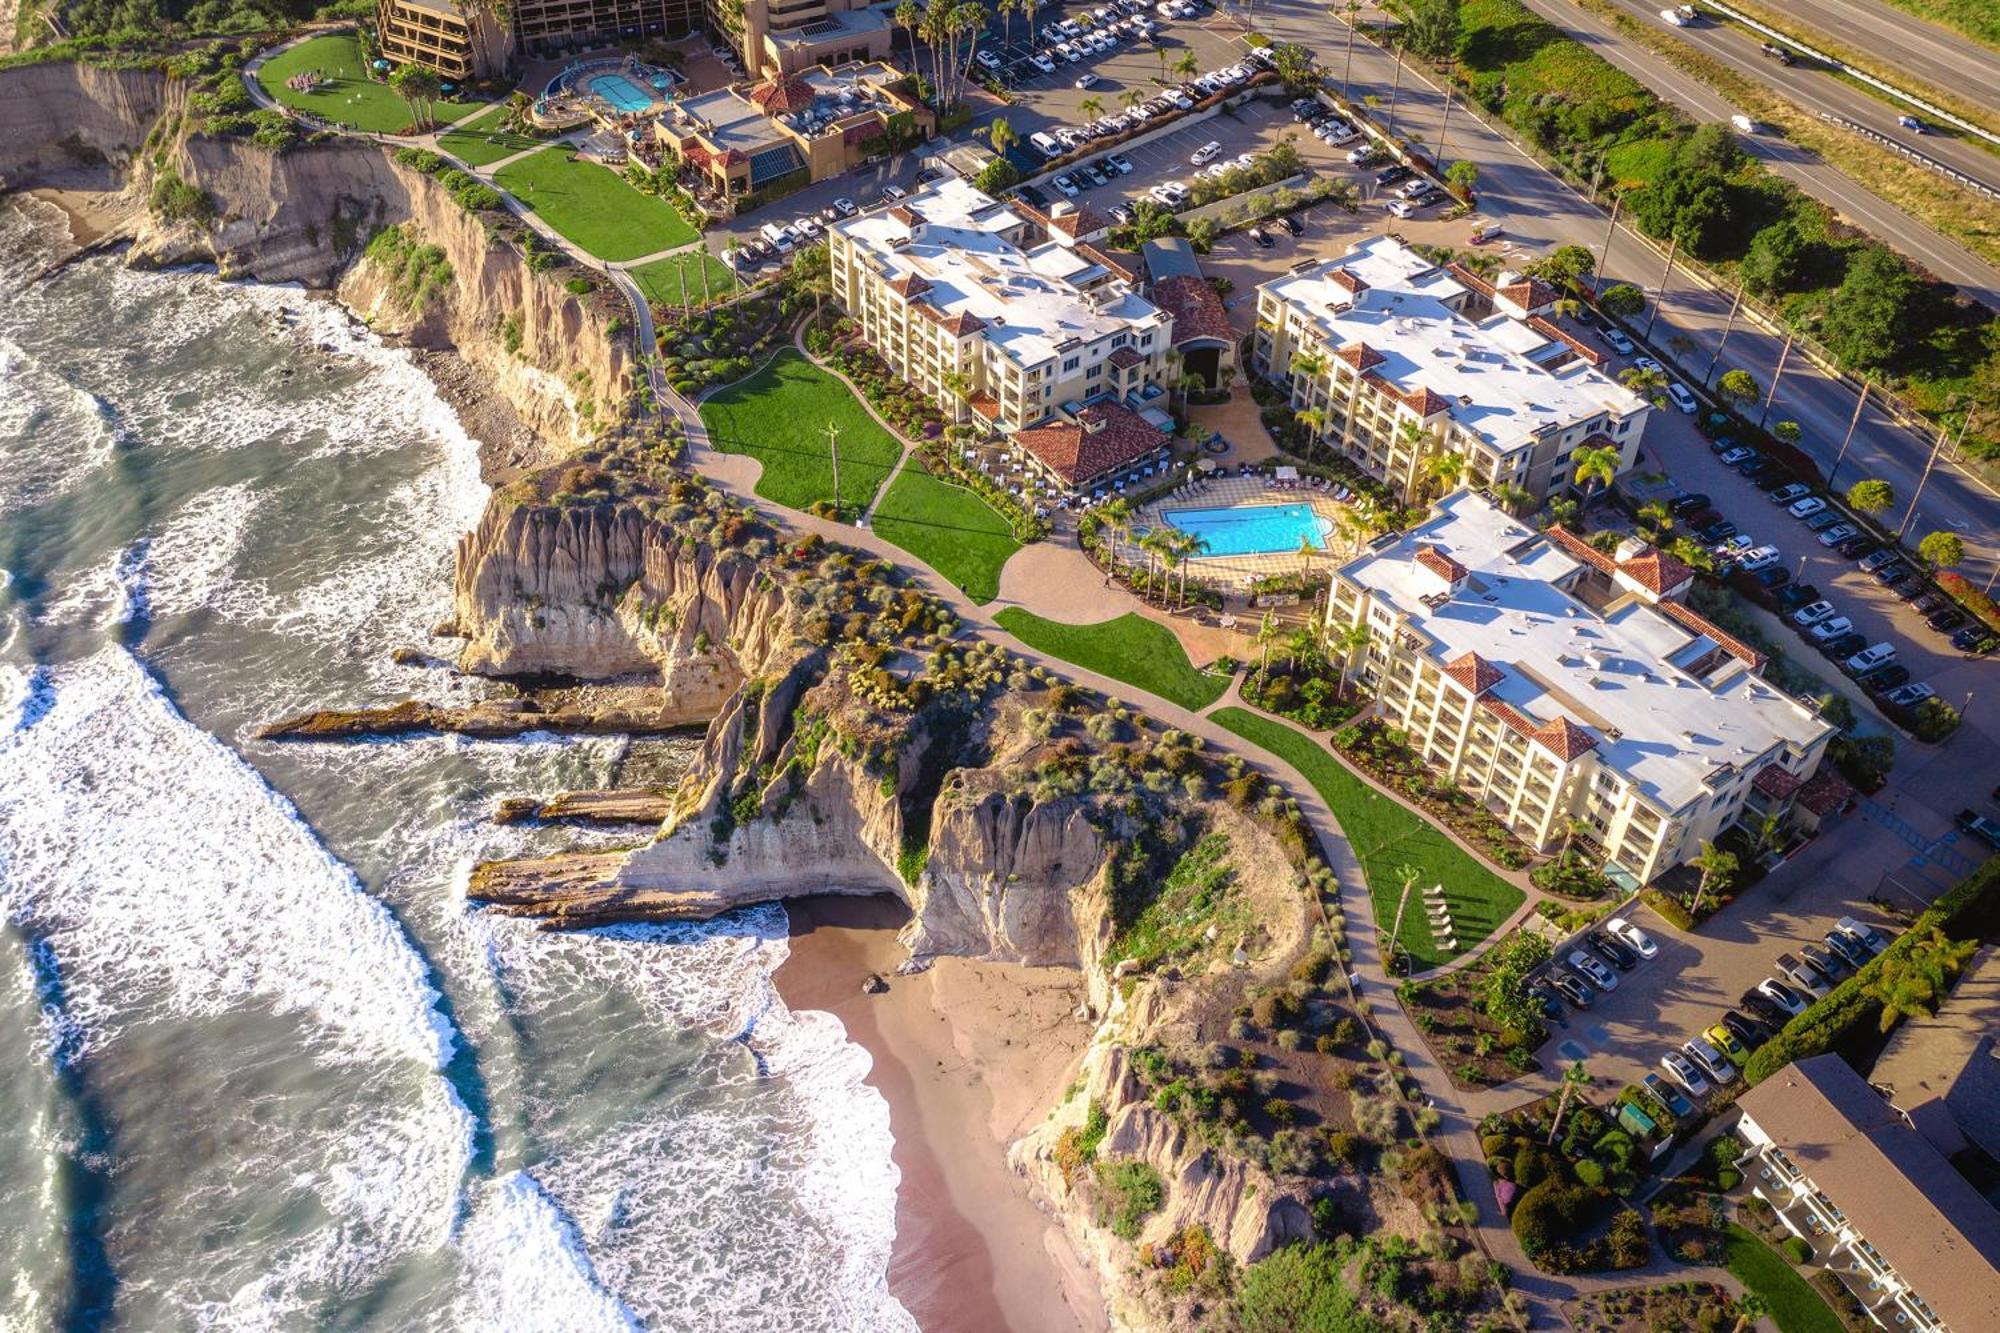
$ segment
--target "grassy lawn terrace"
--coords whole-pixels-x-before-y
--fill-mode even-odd
[[[1001,568],[1020,547],[1007,520],[978,495],[954,483],[932,476],[914,456],[899,473],[870,520],[877,533],[931,566],[976,601],[984,603],[997,596]]]
[[[840,504],[849,517],[864,511],[901,454],[901,446],[839,379],[811,363],[796,351],[788,348],[755,374],[704,399],[699,410],[712,442],[719,451],[755,457],[764,467],[754,492],[761,497],[801,511],[833,497],[833,470],[826,427],[830,422],[839,429]]]
[[[707,274],[707,296],[719,300],[739,288],[738,280],[728,267],[705,250],[696,249],[683,252],[633,268],[628,271],[650,304],[679,307],[683,299],[682,274],[686,275],[685,296],[691,304],[698,307],[704,304],[703,271]]]
[[[542,146],[546,141],[517,133],[505,128],[506,107],[499,106],[487,113],[463,122],[438,138],[441,149],[471,166],[485,166],[524,151]]]
[[[1783,1333],[1845,1333],[1845,1325],[1787,1260],[1742,1226],[1730,1224],[1727,1229],[1726,1265],[1729,1271],[1766,1302],[1770,1317]]]
[[[1119,680],[1196,712],[1209,706],[1228,689],[1228,677],[1194,668],[1171,630],[1134,612],[1096,624],[1072,625],[1045,619],[1016,606],[998,612],[996,621],[1028,645],[1076,665]]]
[[[332,122],[362,130],[394,134],[411,127],[412,118],[408,105],[386,83],[369,80],[358,40],[353,31],[316,36],[273,56],[261,66],[256,76],[266,92],[278,102]],[[476,101],[438,100],[433,111],[439,122],[452,123],[489,104]],[[288,87],[286,81],[294,75],[315,70],[327,80],[320,91],[302,94]]]
[[[1417,874],[1399,936],[1417,971],[1441,965],[1490,936],[1525,901],[1524,891],[1501,879],[1429,821],[1386,795],[1379,794],[1322,745],[1293,727],[1234,706],[1211,714],[1216,722],[1291,764],[1311,782],[1340,824],[1363,867],[1379,924],[1385,932],[1394,924],[1406,867]],[[1460,948],[1447,951],[1433,937],[1420,894],[1435,883],[1444,887]]]
[[[572,157],[569,149],[557,146],[518,160],[499,170],[495,180],[539,215],[551,227],[590,254],[610,262],[628,261],[654,252],[688,244],[698,238],[695,230],[667,200],[641,193],[606,166]]]

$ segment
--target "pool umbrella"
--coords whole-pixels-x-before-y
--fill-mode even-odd
[[[373,67],[379,71],[388,71],[391,67],[391,63],[385,59],[378,59],[373,62]]]

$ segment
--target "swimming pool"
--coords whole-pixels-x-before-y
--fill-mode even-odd
[[[1175,527],[1203,539],[1206,544],[1200,555],[1225,556],[1267,553],[1296,553],[1304,540],[1315,550],[1326,550],[1332,521],[1317,515],[1309,504],[1285,504],[1242,507],[1163,511],[1164,518]]]
[[[591,93],[621,113],[632,113],[644,111],[653,104],[655,97],[620,74],[600,74],[587,79],[587,85]]]

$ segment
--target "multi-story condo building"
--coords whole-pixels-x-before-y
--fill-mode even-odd
[[[935,118],[915,96],[898,90],[902,75],[888,64],[876,61],[774,76],[743,93],[729,87],[675,101],[654,121],[657,138],[707,179],[710,188],[723,197],[738,199],[791,177],[817,182],[850,169],[888,137],[927,134]]]
[[[382,52],[390,61],[420,63],[451,79],[481,79],[503,75],[518,51],[538,58],[571,49],[683,33],[700,23],[703,12],[700,0],[514,0],[506,6],[461,6],[450,0],[381,0],[377,13]]]
[[[1437,265],[1394,238],[1378,235],[1335,259],[1303,262],[1259,289],[1254,358],[1264,374],[1289,385],[1294,410],[1316,414],[1315,443],[1347,457],[1406,496],[1418,488],[1427,454],[1441,450],[1464,456],[1463,479],[1478,488],[1516,485],[1538,499],[1575,487],[1573,456],[1582,447],[1616,449],[1621,472],[1632,466],[1652,405],[1603,372],[1603,356],[1549,320],[1556,292],[1533,279],[1490,284],[1457,265]]]
[[[1011,435],[1055,418],[1079,421],[1088,407],[1099,431],[1123,426],[1125,412],[1160,418],[1172,331],[1172,318],[1135,290],[1131,274],[1088,242],[1089,219],[1044,218],[1021,205],[998,202],[964,180],[944,180],[894,206],[842,221],[828,230],[832,293],[891,367],[954,415],[974,415]],[[1165,441],[1147,437],[1145,453]],[[1061,478],[1072,487],[1090,477]]]
[[[709,27],[740,53],[745,69],[753,76],[766,72],[793,73],[812,65],[886,59],[891,53],[895,29],[886,11],[861,0],[705,0]]]
[[[1780,1221],[1814,1247],[1814,1261],[1840,1277],[1879,1327],[1919,1333],[1985,1333],[2000,1328],[2000,1212],[1884,1098],[1836,1054],[1822,1054],[1793,1063],[1740,1096],[1738,1134],[1751,1152],[1746,1164],[1754,1190],[1775,1208]]]
[[[1605,855],[1607,874],[1631,889],[1688,860],[1734,822],[1789,817],[1791,803],[1819,767],[1834,728],[1760,677],[1762,657],[1681,603],[1693,573],[1671,556],[1629,541],[1615,556],[1603,554],[1559,527],[1540,534],[1524,526],[1484,495],[1464,489],[1439,502],[1430,518],[1403,535],[1388,536],[1334,574],[1326,615],[1330,631],[1365,625],[1369,640],[1354,660],[1360,678],[1375,690],[1378,716],[1407,732],[1412,749],[1540,850],[1561,843],[1579,820]]]

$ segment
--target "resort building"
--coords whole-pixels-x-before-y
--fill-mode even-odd
[[[685,32],[700,22],[702,11],[698,0],[514,0],[506,6],[462,7],[450,0],[380,0],[377,15],[382,55],[393,62],[425,64],[447,78],[461,80],[498,77],[506,72],[517,50],[538,58],[567,51]]]
[[[793,73],[815,65],[884,60],[891,56],[895,28],[886,11],[858,0],[707,0],[708,26],[738,52],[746,69],[753,77],[766,72]]]
[[[1304,261],[1259,289],[1254,357],[1263,374],[1290,386],[1293,409],[1316,414],[1313,441],[1350,459],[1406,496],[1414,493],[1423,479],[1425,457],[1440,450],[1464,456],[1463,480],[1477,488],[1519,486],[1537,499],[1575,489],[1573,455],[1584,447],[1616,449],[1620,473],[1632,466],[1652,405],[1602,371],[1603,356],[1551,322],[1556,292],[1533,279],[1489,284],[1458,265],[1437,265],[1393,237],[1378,235],[1335,259]]]
[[[885,139],[927,135],[934,122],[931,111],[898,87],[903,75],[884,62],[811,68],[800,73],[776,75],[743,93],[729,87],[671,103],[654,123],[657,138],[703,176],[717,197],[737,199],[795,180],[800,185],[841,174],[883,147]]]
[[[1177,383],[1188,374],[1199,378],[1206,389],[1224,389],[1237,375],[1237,338],[1222,297],[1205,276],[1191,244],[1183,237],[1164,237],[1145,242],[1142,248],[1150,298],[1174,318],[1170,382]]]
[[[1913,1127],[1948,1157],[1974,1146],[2000,1161],[2000,961],[2000,946],[1982,947],[1934,1014],[1908,1016],[1900,1023],[1869,1073],[1868,1081],[1907,1117]]]
[[[377,30],[382,57],[399,64],[414,63],[430,68],[445,79],[463,82],[498,77],[505,72],[513,46],[507,20],[493,9],[462,9],[450,0],[381,0],[377,15]]]
[[[1376,692],[1378,717],[1409,733],[1409,743],[1435,770],[1484,803],[1525,841],[1540,850],[1561,843],[1579,820],[1604,856],[1606,873],[1628,890],[1655,879],[1740,820],[1753,828],[1767,816],[1790,819],[1792,803],[1820,765],[1834,728],[1761,677],[1762,656],[1682,604],[1693,573],[1671,556],[1632,541],[1607,556],[1559,527],[1540,534],[1524,526],[1484,495],[1463,489],[1439,502],[1428,519],[1405,534],[1388,536],[1334,573],[1326,617],[1330,632],[1365,625],[1369,640],[1353,661],[1358,676]]]
[[[1046,217],[1020,204],[998,202],[965,180],[940,181],[899,204],[842,221],[828,228],[832,296],[861,326],[870,343],[892,368],[961,420],[974,416],[1002,434],[1015,434],[1059,420],[1090,434],[1111,431],[1118,439],[1140,436],[1125,423],[1128,413],[1157,432],[1163,423],[1173,318],[1136,292],[1132,273],[1087,241],[1089,218],[1081,213]],[[1081,487],[1099,473],[1063,476],[1065,486]]]
[[[1740,1096],[1738,1134],[1750,1150],[1745,1165],[1756,1193],[1772,1205],[1783,1224],[1814,1247],[1814,1260],[1839,1276],[1882,1328],[1923,1333],[1983,1333],[2000,1328],[2000,1213],[1887,1101],[1836,1054],[1822,1054],[1793,1063]]]

